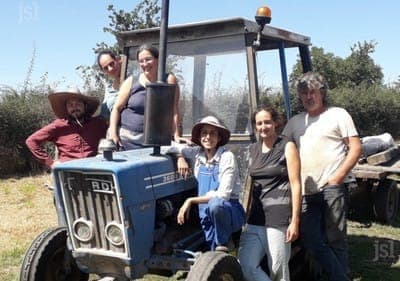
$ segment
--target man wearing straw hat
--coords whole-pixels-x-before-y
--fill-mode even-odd
[[[48,96],[52,108],[57,119],[37,131],[27,138],[26,144],[34,156],[42,163],[51,169],[56,161],[42,148],[45,142],[53,142],[58,151],[58,161],[63,162],[74,159],[87,157],[96,155],[99,142],[101,138],[105,138],[107,127],[106,122],[99,117],[91,117],[99,105],[99,100],[95,97],[83,95],[78,88],[71,88],[65,91],[55,92]]]

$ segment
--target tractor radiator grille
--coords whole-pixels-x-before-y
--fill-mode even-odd
[[[126,252],[125,233],[123,243],[116,244],[109,241],[106,236],[106,229],[110,224],[119,226],[123,233],[123,220],[121,214],[121,210],[118,198],[118,194],[112,174],[72,172],[64,171],[59,173],[63,200],[67,217],[67,221],[74,250],[89,252],[95,252],[99,254],[110,255],[120,255],[125,256]]]

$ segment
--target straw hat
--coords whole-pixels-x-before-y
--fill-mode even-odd
[[[202,119],[192,127],[192,142],[196,143],[197,145],[201,145],[200,140],[200,135],[201,127],[204,125],[210,125],[218,129],[218,132],[220,139],[218,146],[222,146],[226,144],[229,141],[230,137],[230,132],[216,117],[212,116],[207,116]]]
[[[82,100],[86,104],[85,111],[85,115],[91,116],[94,114],[100,103],[97,97],[90,96],[82,94],[78,88],[74,87],[66,90],[60,91],[55,92],[48,95],[49,100],[52,108],[56,116],[61,119],[66,119],[68,115],[66,108],[66,103],[67,99],[72,98],[77,98]]]

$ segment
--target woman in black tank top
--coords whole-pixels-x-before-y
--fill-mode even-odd
[[[290,280],[288,263],[290,258],[290,243],[298,238],[301,200],[300,165],[299,156],[295,144],[288,141],[285,137],[278,135],[277,130],[280,126],[281,119],[275,108],[262,106],[253,113],[252,122],[260,141],[251,145],[249,151],[250,160],[249,167],[249,174],[252,179],[251,201],[247,216],[247,223],[242,233],[238,255],[246,280]],[[269,276],[260,268],[260,263],[266,255],[268,259]]]

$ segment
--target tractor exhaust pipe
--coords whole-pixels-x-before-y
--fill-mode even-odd
[[[160,145],[170,145],[172,134],[172,126],[175,89],[176,85],[171,85],[166,82],[166,73],[167,39],[168,26],[169,6],[169,0],[163,0],[162,3],[161,17],[160,36],[159,49],[158,72],[157,83],[152,83],[147,85],[146,90],[145,114],[144,119],[144,144],[146,145],[153,146],[153,155],[160,155]]]

